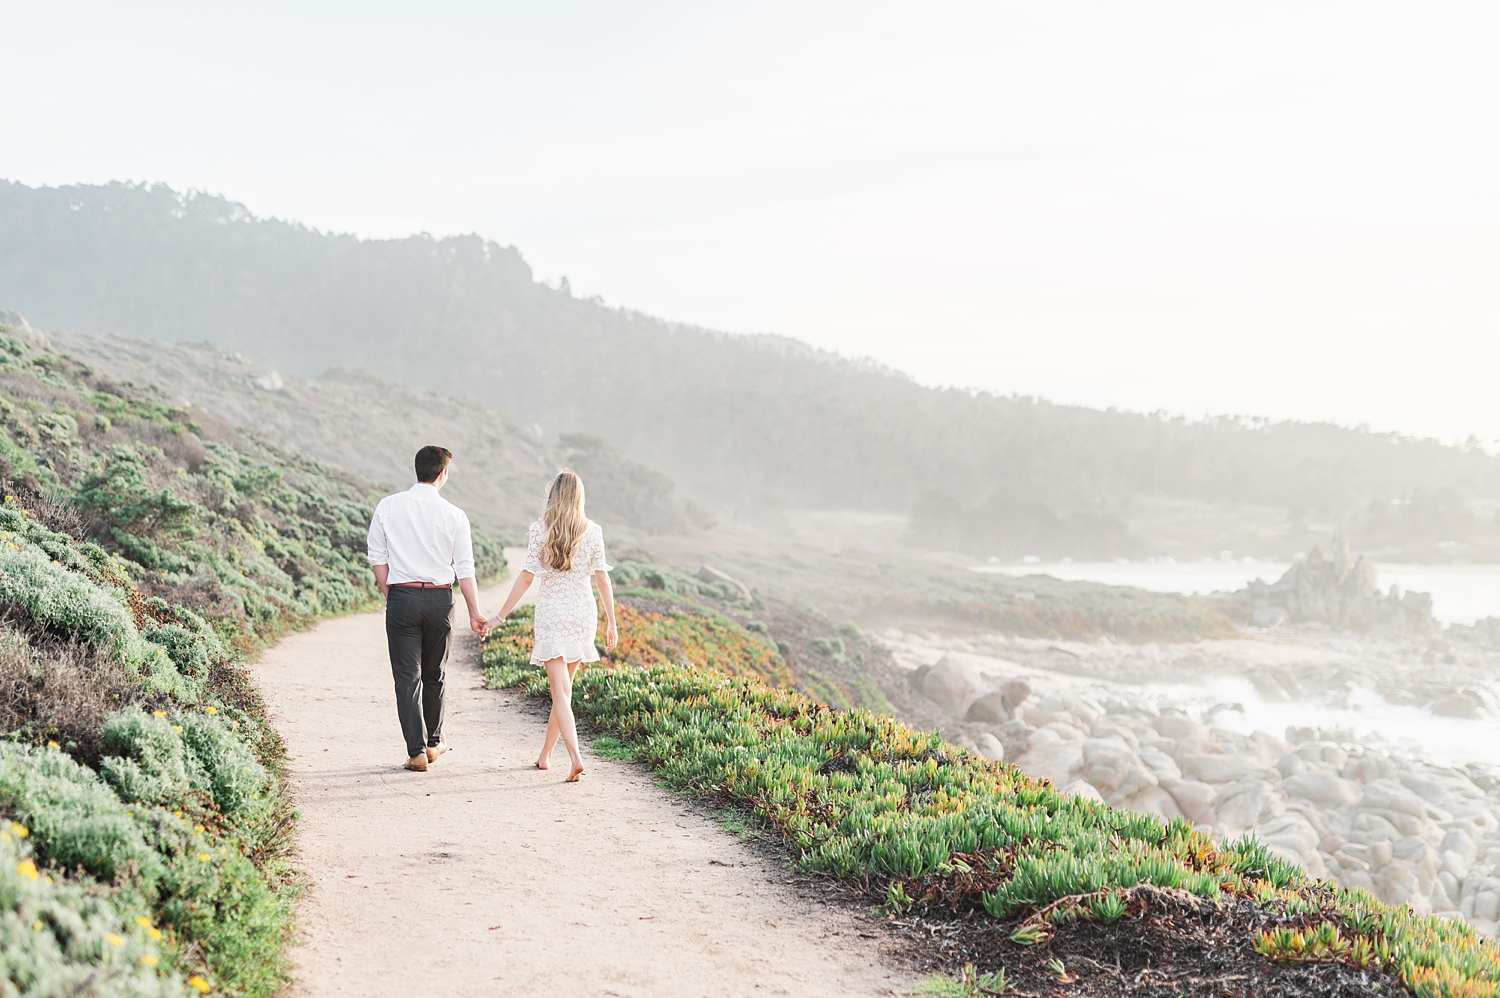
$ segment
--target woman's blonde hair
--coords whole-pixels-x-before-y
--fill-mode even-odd
[[[544,561],[557,571],[570,571],[580,541],[589,523],[584,514],[585,493],[583,483],[577,474],[568,469],[562,469],[549,486],[542,520],[546,533],[543,553]]]

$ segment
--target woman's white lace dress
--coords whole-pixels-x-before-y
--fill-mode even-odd
[[[598,610],[591,586],[594,571],[608,571],[601,528],[591,521],[579,541],[570,572],[553,569],[544,559],[545,526],[537,520],[529,528],[527,557],[522,568],[540,580],[535,607],[533,665],[561,657],[568,663],[599,661],[599,656],[594,643],[598,624]]]

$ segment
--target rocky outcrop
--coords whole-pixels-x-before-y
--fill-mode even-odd
[[[1422,634],[1431,618],[1424,600],[1418,603],[1399,634],[1362,633],[1339,626],[1300,627],[1248,640],[1134,645],[984,634],[963,640],[885,630],[879,636],[911,678],[912,689],[927,696],[948,719],[944,734],[988,758],[1002,757],[1032,776],[1050,780],[1059,790],[1165,820],[1183,818],[1221,841],[1252,833],[1279,857],[1322,877],[1369,890],[1384,900],[1468,921],[1488,936],[1500,935],[1500,765],[1465,761],[1462,746],[1448,746],[1441,763],[1414,748],[1398,718],[1422,714],[1474,727],[1474,757],[1491,758],[1490,720],[1500,715],[1500,619]],[[1278,584],[1281,593],[1296,594],[1298,614],[1315,605],[1339,624],[1363,612],[1374,630],[1383,614],[1412,604],[1370,591],[1367,573],[1338,546],[1316,552]],[[1270,732],[1228,730],[1287,701],[1303,701],[1303,708],[1280,716],[1305,718],[1318,708],[1357,710],[1371,692],[1408,715],[1394,714],[1368,731],[1297,724]],[[1242,680],[1259,707],[1219,698],[1231,689],[1213,680]]]
[[[1258,578],[1242,594],[1252,603],[1251,618],[1259,626],[1272,626],[1287,621],[1318,621],[1332,626],[1384,634],[1430,635],[1437,633],[1430,594],[1414,592],[1402,594],[1395,585],[1384,595],[1379,588],[1376,564],[1366,556],[1352,557],[1347,540],[1339,537],[1317,544],[1311,552],[1297,560],[1278,581],[1268,584]]]
[[[30,326],[25,317],[18,312],[11,310],[0,310],[0,332],[20,338],[37,346],[50,349],[50,343],[44,334]]]

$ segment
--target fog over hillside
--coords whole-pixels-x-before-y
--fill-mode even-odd
[[[161,185],[43,188],[0,184],[0,306],[21,310],[37,326],[173,340],[212,340],[267,368],[311,378],[333,367],[364,369],[391,381],[463,396],[546,433],[595,433],[730,516],[767,508],[846,508],[920,513],[914,526],[939,542],[983,553],[1113,553],[1134,543],[1124,523],[1161,501],[1250,506],[1354,528],[1380,511],[1381,528],[1397,540],[1433,532],[1423,543],[1478,531],[1464,501],[1500,496],[1500,461],[1482,450],[1334,426],[1225,417],[1201,421],[1055,405],[1042,400],[925,387],[894,371],[820,352],[781,337],[727,335],[610,307],[537,282],[518,250],[473,236],[364,240],[264,218],[223,197],[177,193]],[[985,509],[1027,526],[1024,536],[993,536]],[[1421,526],[1384,511],[1392,499],[1416,500]],[[1450,521],[1431,528],[1432,509],[1448,510]]]

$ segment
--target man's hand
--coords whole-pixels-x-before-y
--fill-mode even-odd
[[[372,569],[383,598],[388,599],[389,591],[390,587],[387,582],[389,570],[389,566],[385,564],[374,564]]]
[[[488,619],[481,613],[475,612],[471,612],[470,617],[471,628],[474,632],[482,637],[487,636],[488,628]]]

